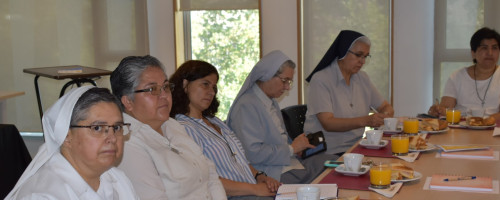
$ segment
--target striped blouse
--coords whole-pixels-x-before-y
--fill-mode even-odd
[[[192,118],[182,114],[176,114],[176,120],[184,126],[187,132],[193,139],[203,150],[204,155],[215,163],[217,172],[219,176],[233,181],[251,183],[255,184],[256,182],[250,169],[248,161],[245,156],[245,153],[239,140],[229,127],[219,119],[217,117],[211,118],[207,118],[210,122],[221,128],[222,135],[215,130],[200,119]]]

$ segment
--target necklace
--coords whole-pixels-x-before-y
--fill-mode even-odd
[[[353,107],[353,103],[354,89],[354,85],[351,80],[350,86],[351,90],[350,99],[350,104],[349,104],[352,109]]]
[[[229,143],[226,139],[222,134],[216,133],[208,128],[204,125],[200,123],[190,116],[186,115],[190,120],[191,121],[197,124],[202,127],[207,131],[224,142],[226,145],[231,154],[231,155],[236,161],[236,155],[229,144]],[[207,120],[208,122],[208,119]],[[222,133],[222,130],[221,131]]]
[[[491,81],[492,81],[494,73],[495,73],[496,69],[496,66],[495,69],[492,75],[490,76],[489,81],[487,87],[483,96],[483,98],[480,97],[477,86],[476,68],[477,65],[475,65],[474,68],[474,78],[476,93],[478,98],[481,102],[482,107],[484,107],[485,102],[487,93],[489,89]]]

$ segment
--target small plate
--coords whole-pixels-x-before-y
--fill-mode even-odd
[[[448,127],[442,130],[432,131],[419,131],[422,133],[429,133],[433,134],[446,132],[451,129]]]
[[[497,125],[495,124],[487,126],[471,126],[467,124],[468,123],[464,121],[459,123],[460,125],[469,129],[481,130],[493,128]]]
[[[386,146],[388,143],[388,141],[386,140],[381,140],[378,145],[376,144],[369,144],[367,139],[362,139],[359,144],[364,147],[368,149],[379,149]]]
[[[454,128],[464,128],[464,125],[459,124],[461,123],[457,124],[452,124],[448,123],[448,127],[451,128],[449,127]]]
[[[335,168],[335,171],[344,175],[349,176],[359,176],[364,174],[368,172],[370,168],[370,166],[368,165],[362,165],[359,171],[358,172],[348,171],[347,172],[346,168],[344,164],[342,164]]]
[[[428,143],[427,144],[427,148],[425,149],[418,149],[420,150],[413,149],[409,149],[410,152],[424,152],[434,150],[436,149],[436,146],[434,144]]]
[[[391,180],[391,182],[408,182],[418,180],[422,178],[422,174],[416,171],[414,171],[414,178],[410,179],[395,180]]]

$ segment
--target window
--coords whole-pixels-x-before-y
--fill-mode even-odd
[[[181,11],[176,14],[176,30],[177,66],[179,66],[186,60],[203,60],[210,63],[216,67],[219,73],[218,92],[217,97],[220,102],[217,117],[223,120],[227,118],[227,114],[231,105],[246,77],[260,57],[259,11],[258,9],[229,9],[225,10],[211,10]]]
[[[500,31],[500,25],[497,20],[500,16],[497,11],[500,7],[500,2],[495,0],[477,0],[473,1],[467,0],[448,0],[444,1],[435,1],[435,36],[434,59],[434,81],[433,94],[435,98],[440,98],[447,80],[451,73],[463,67],[469,66],[473,64],[470,46],[470,38],[477,30],[485,26]]]
[[[313,1],[301,0],[301,37],[300,50],[302,55],[303,77],[307,77],[316,66],[340,31],[346,29],[358,31],[369,37],[372,43],[370,53],[372,56],[370,63],[365,64],[362,69],[368,73],[370,78],[384,98],[390,102],[391,76],[391,12],[392,0],[360,0],[356,1],[348,0],[339,0],[335,1],[327,0],[319,0]],[[307,96],[307,82],[303,82],[302,87],[304,91],[303,96]]]

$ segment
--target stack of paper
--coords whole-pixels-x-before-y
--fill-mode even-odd
[[[443,151],[448,152],[461,151],[478,150],[485,149],[489,149],[489,147],[484,145],[438,145]]]
[[[493,182],[492,178],[488,177],[468,177],[449,175],[433,175],[431,179],[430,185],[430,189],[450,190],[467,191],[483,191],[487,192],[489,191],[493,191]]]
[[[279,187],[275,200],[292,200],[296,199],[296,190],[301,187],[306,186],[311,186],[320,188],[320,199],[324,199],[337,197],[337,193],[338,189],[336,184],[284,184]]]
[[[441,155],[442,157],[461,158],[470,158],[475,159],[473,158],[486,159],[494,159],[494,151],[491,149],[484,149],[486,150],[482,150],[464,151],[446,152],[442,152]]]

